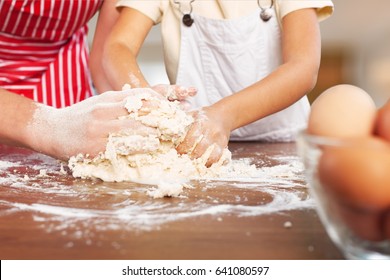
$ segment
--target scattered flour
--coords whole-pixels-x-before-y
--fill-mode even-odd
[[[253,167],[251,177],[243,175],[234,177],[240,171],[227,172],[224,177],[215,177],[197,180],[197,190],[188,189],[184,182],[182,188],[177,184],[177,190],[172,195],[180,198],[168,199],[150,199],[149,195],[155,197],[165,196],[164,191],[160,192],[164,187],[164,182],[158,187],[128,182],[113,183],[96,180],[74,180],[55,159],[31,152],[2,156],[0,163],[0,203],[1,215],[13,215],[29,212],[39,227],[46,232],[58,232],[78,238],[86,238],[86,243],[91,244],[93,228],[99,231],[121,230],[134,231],[155,230],[168,223],[180,220],[210,215],[218,222],[223,222],[225,216],[248,217],[299,209],[314,209],[314,200],[309,196],[302,165],[297,156],[261,156],[265,162],[272,162],[273,167],[262,163],[258,168]],[[239,166],[238,170],[250,165],[254,158],[232,159],[231,166]],[[184,190],[190,194],[196,192],[196,199],[183,195]],[[47,176],[40,176],[40,170],[44,169]],[[247,203],[263,197],[268,199],[258,199],[255,204]]]
[[[232,163],[230,150],[225,149],[221,158],[218,162],[207,168],[205,164],[214,147],[212,145],[201,158],[192,159],[186,154],[178,154],[175,147],[182,142],[190,125],[195,119],[180,108],[179,102],[158,99],[152,94],[150,89],[146,90],[137,89],[138,93],[127,98],[125,106],[129,113],[127,118],[139,121],[146,126],[157,129],[157,133],[150,135],[136,135],[131,131],[121,131],[120,133],[110,134],[105,152],[92,159],[80,154],[70,158],[68,165],[74,177],[87,178],[96,178],[109,182],[117,182],[128,181],[140,183],[157,185],[158,189],[150,196],[155,197],[179,195],[183,187],[183,182],[195,179],[226,177],[235,177],[243,175],[249,178],[256,168],[243,162]],[[159,105],[153,110],[142,107],[145,101]]]
[[[5,161],[0,160],[0,169],[6,169],[12,167],[16,166],[11,162]]]

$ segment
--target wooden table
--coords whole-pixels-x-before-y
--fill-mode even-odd
[[[108,183],[95,180],[74,179],[67,168],[61,168],[61,163],[53,159],[31,151],[0,145],[0,259],[216,259],[281,259],[343,259],[342,255],[329,239],[316,213],[313,200],[310,196],[302,172],[291,175],[274,173],[281,167],[282,172],[287,172],[290,164],[299,162],[294,144],[231,143],[229,147],[235,159],[248,158],[260,168],[270,168],[263,177],[245,182],[231,180],[227,181],[201,181],[191,182],[192,188],[186,189],[181,197],[156,199],[150,197],[146,192],[154,187],[129,183]]]

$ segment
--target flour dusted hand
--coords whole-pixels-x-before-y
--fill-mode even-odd
[[[223,122],[223,115],[219,113],[211,107],[206,107],[199,111],[192,112],[195,120],[185,137],[184,141],[177,147],[177,151],[182,154],[188,154],[193,158],[207,157],[206,166],[210,166],[221,158],[223,152],[228,145],[230,131]]]
[[[128,113],[125,107],[128,98],[138,93],[139,89],[131,89],[131,90],[116,92],[108,92],[95,96],[69,107],[58,109],[41,105],[36,109],[33,120],[30,126],[35,149],[56,158],[67,160],[71,156],[81,153],[93,157],[104,151],[107,143],[109,134],[125,130],[127,134],[140,135],[150,135],[157,134],[156,129],[145,125],[136,120],[124,118]],[[154,103],[146,101],[137,105],[145,115],[152,110],[156,101],[162,96],[150,89],[142,89],[155,97]],[[134,143],[132,144],[140,150],[134,148],[131,153],[143,152],[141,143]],[[45,135],[44,140],[40,135]]]

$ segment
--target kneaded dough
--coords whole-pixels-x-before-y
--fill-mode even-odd
[[[195,119],[180,108],[180,102],[157,99],[152,93],[150,89],[137,89],[136,94],[127,98],[125,107],[129,113],[125,118],[137,120],[143,124],[157,129],[157,135],[146,135],[134,134],[134,131],[123,131],[109,135],[106,150],[94,158],[89,158],[81,154],[70,158],[68,165],[74,177],[87,178],[96,178],[106,181],[115,182],[128,181],[163,186],[169,196],[169,189],[165,186],[170,183],[177,191],[170,194],[175,196],[182,190],[176,184],[184,184],[192,179],[213,178],[226,175],[231,168],[231,154],[229,150],[225,149],[221,158],[218,162],[207,168],[205,164],[214,147],[212,145],[201,158],[192,159],[186,154],[178,154],[175,148],[184,138],[190,125]],[[158,108],[146,112],[142,105],[144,101],[152,101],[157,100]],[[164,196],[162,192],[155,196]]]

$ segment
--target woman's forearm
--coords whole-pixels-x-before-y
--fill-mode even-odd
[[[34,113],[38,105],[33,101],[29,99],[0,88],[0,143],[30,148],[33,148],[32,145],[33,140],[29,128],[32,122]]]
[[[81,153],[93,157],[105,150],[106,145],[109,134],[118,132],[122,130],[131,130],[135,133],[151,133],[154,129],[143,125],[136,121],[123,118],[128,113],[124,106],[126,98],[136,95],[137,91],[106,92],[92,97],[68,107],[58,109],[38,103],[13,93],[0,89],[0,143],[25,147],[59,159],[66,160],[70,157]],[[161,98],[159,94],[150,89],[150,94]]]

